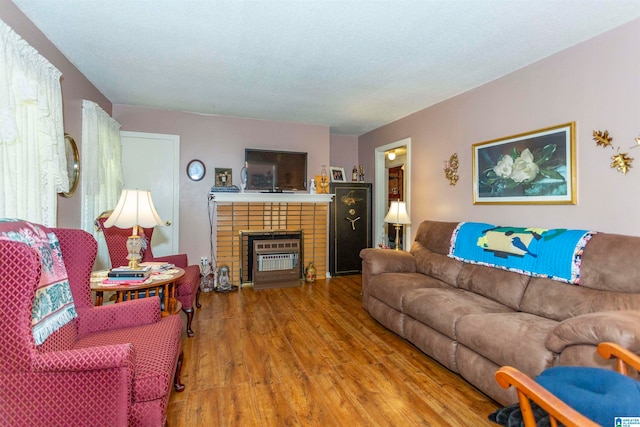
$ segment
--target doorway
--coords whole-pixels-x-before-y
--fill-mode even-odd
[[[142,189],[151,191],[153,203],[165,226],[155,228],[152,238],[152,245],[154,256],[163,256],[178,253],[179,239],[179,180],[180,136],[174,135],[121,131],[122,151],[122,161],[124,188]]]
[[[384,221],[391,200],[404,201],[407,206],[407,210],[410,214],[410,192],[411,148],[411,139],[407,138],[375,148],[375,213],[374,224],[375,246],[382,244],[388,245],[390,240],[395,240],[395,227],[387,227]],[[401,231],[402,235],[400,240],[406,243],[411,234],[411,225],[406,225]],[[395,150],[396,158],[390,161],[386,153]],[[403,249],[407,250],[410,245],[405,244]],[[388,230],[393,230],[391,236]]]

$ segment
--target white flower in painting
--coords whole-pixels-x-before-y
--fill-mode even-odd
[[[508,155],[504,155],[493,169],[496,174],[500,177],[504,178],[508,178],[512,173],[513,161],[512,157]]]
[[[533,160],[533,156],[529,149],[524,149],[519,156],[513,163],[512,171],[510,177],[514,181],[518,183],[529,182],[535,179],[539,171],[539,167]]]

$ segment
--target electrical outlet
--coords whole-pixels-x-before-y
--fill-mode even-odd
[[[202,256],[200,261],[200,265],[204,266],[208,265],[208,258],[206,256]]]

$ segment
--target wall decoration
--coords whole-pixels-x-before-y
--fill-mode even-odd
[[[625,175],[632,166],[633,158],[628,157],[628,153],[620,153],[618,147],[618,153],[611,157],[612,162],[610,166],[612,168],[616,168],[617,170]]]
[[[629,158],[628,153],[620,153],[620,147],[617,147],[617,154],[611,157],[612,163],[611,161],[610,167],[617,170],[625,175],[632,166],[633,158]],[[593,130],[593,139],[598,146],[606,147],[608,146],[614,149],[612,144],[613,138],[609,136],[608,131],[597,131]],[[636,148],[640,143],[640,138],[635,138],[637,144],[630,148]]]
[[[194,159],[189,162],[186,169],[188,177],[193,181],[199,181],[203,179],[206,173],[206,168],[203,162],[197,159]]]
[[[474,144],[472,148],[473,160],[473,204],[576,204],[576,194],[575,138],[576,130],[575,122],[564,124],[494,140]]]
[[[69,182],[69,191],[57,193],[61,196],[67,198],[71,197],[77,188],[80,174],[80,162],[79,153],[75,141],[72,136],[66,133],[64,135],[65,147],[66,165]]]
[[[457,153],[455,153],[450,156],[449,160],[444,162],[444,166],[443,167],[446,179],[448,179],[451,186],[455,186],[459,178],[457,173],[459,164]]]
[[[613,146],[611,144],[613,138],[609,136],[608,132],[607,130],[603,131],[595,131],[594,129],[593,134],[593,139],[596,143],[599,146],[604,147],[610,146],[613,150]]]
[[[232,185],[232,169],[228,168],[215,168],[215,187],[226,187]]]
[[[331,182],[346,182],[345,173],[344,168],[340,167],[338,167],[330,166],[330,174]]]

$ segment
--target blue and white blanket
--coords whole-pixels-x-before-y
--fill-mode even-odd
[[[449,257],[465,262],[498,268],[538,277],[544,277],[567,283],[579,284],[582,253],[585,246],[595,232],[583,230],[527,228],[521,227],[504,227],[481,223],[464,222],[459,224],[452,234]]]

